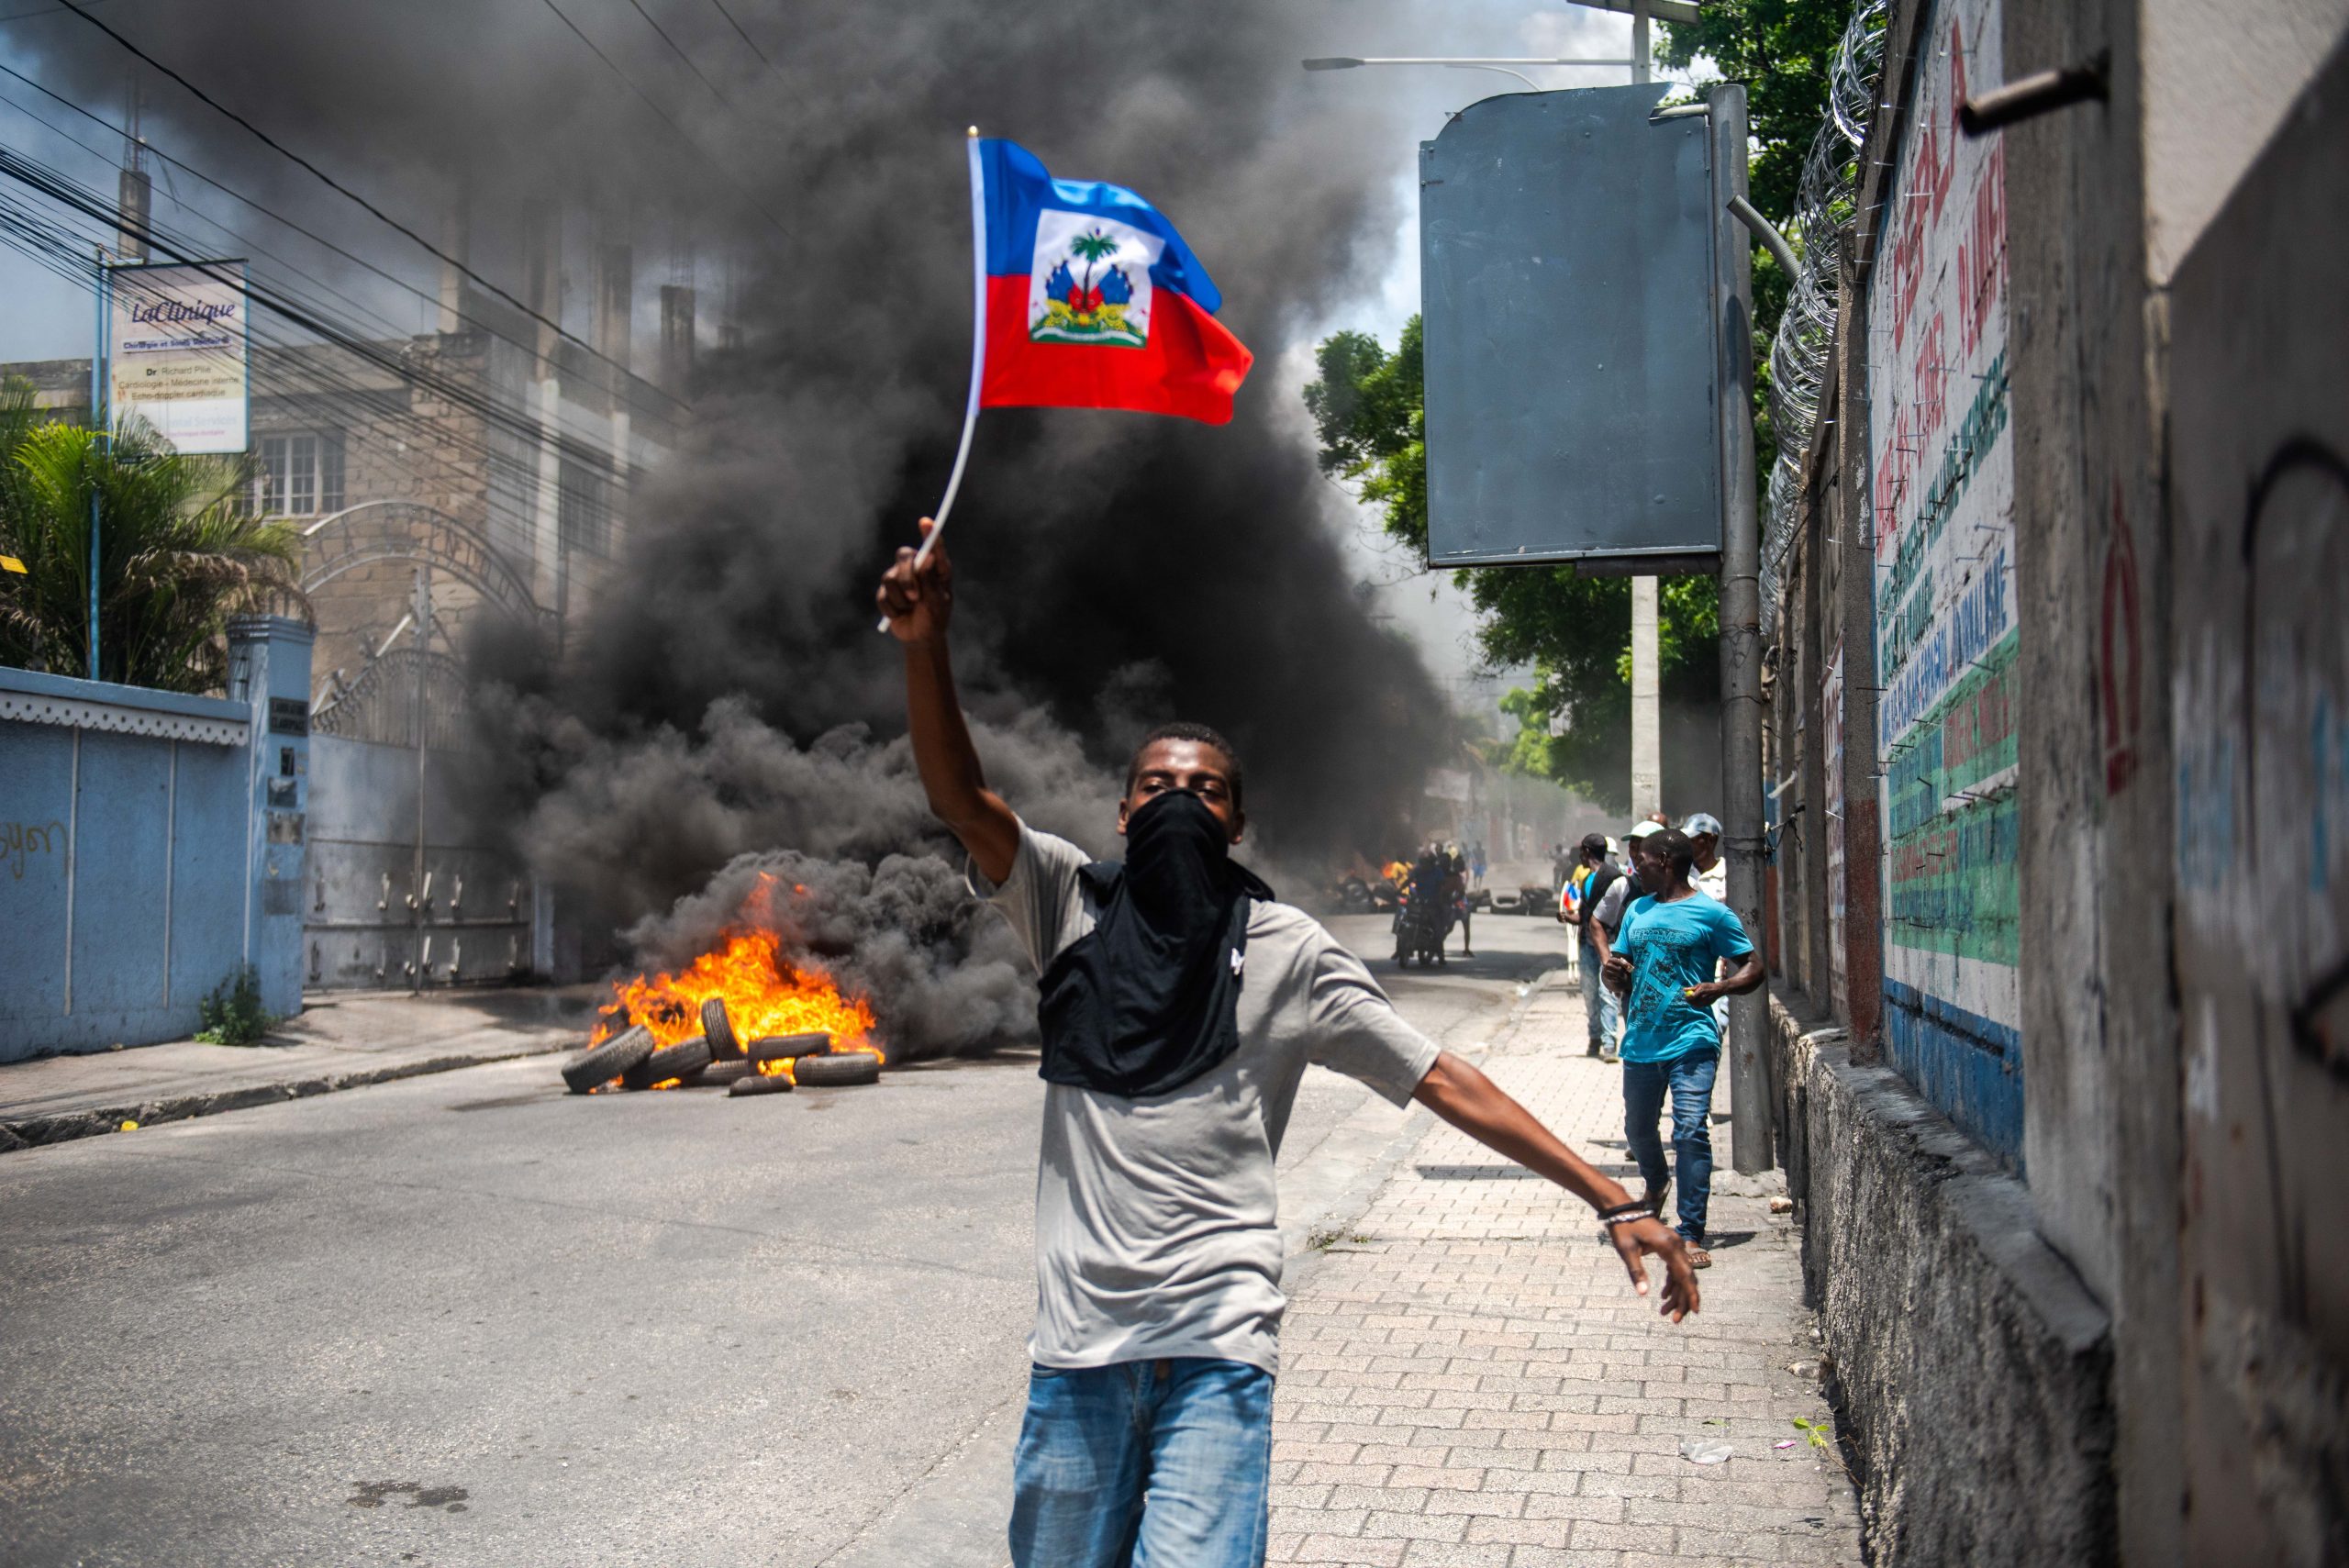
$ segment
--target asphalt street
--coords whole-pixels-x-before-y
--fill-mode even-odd
[[[996,1461],[974,1449],[1025,1386],[1038,1082],[1031,1054],[892,1071],[879,1086],[729,1100],[721,1090],[570,1097],[551,1058],[524,1059],[0,1157],[0,1561],[13,1565],[394,1564],[846,1564],[907,1525],[957,1462],[985,1490]],[[1476,962],[1395,975],[1383,919],[1331,922],[1375,965],[1407,1017],[1451,1047],[1474,1048],[1565,946],[1551,922],[1486,917]],[[1301,1094],[1280,1164],[1291,1207],[1332,1202],[1404,1126],[1403,1114],[1318,1068]]]

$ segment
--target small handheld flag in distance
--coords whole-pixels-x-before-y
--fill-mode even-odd
[[[968,135],[974,249],[973,361],[965,420],[946,491],[917,558],[925,561],[942,532],[965,469],[978,412],[984,406],[1052,406],[1126,409],[1226,424],[1253,355],[1215,318],[1221,295],[1174,225],[1152,205],[1127,188],[1105,183],[1056,180],[1033,154],[1007,139],[979,138],[974,127]]]

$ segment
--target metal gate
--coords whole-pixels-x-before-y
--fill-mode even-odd
[[[466,603],[522,619],[540,615],[519,577],[466,525],[426,507],[376,502],[323,520],[310,531],[306,588],[314,591],[355,570],[406,564],[410,575],[407,613],[351,680],[334,670],[314,706],[310,755],[312,782],[304,904],[306,984],[310,989],[420,988],[506,981],[533,968],[539,900],[528,868],[470,808],[484,758],[472,746],[468,682],[451,647],[447,608],[436,609],[435,571],[443,597],[461,588]]]

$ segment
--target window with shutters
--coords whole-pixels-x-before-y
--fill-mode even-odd
[[[263,516],[313,516],[341,510],[345,504],[343,440],[340,432],[319,431],[266,435],[260,439],[255,455],[251,504],[255,513]]]

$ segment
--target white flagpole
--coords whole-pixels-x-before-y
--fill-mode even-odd
[[[916,565],[925,562],[944,529],[962,481],[980,410],[985,362],[987,310],[986,219],[978,128],[972,126],[966,131],[973,226],[974,319],[972,360],[964,424],[944,495],[933,516],[933,526],[917,551]],[[885,615],[876,625],[876,631],[886,633],[889,625]]]

